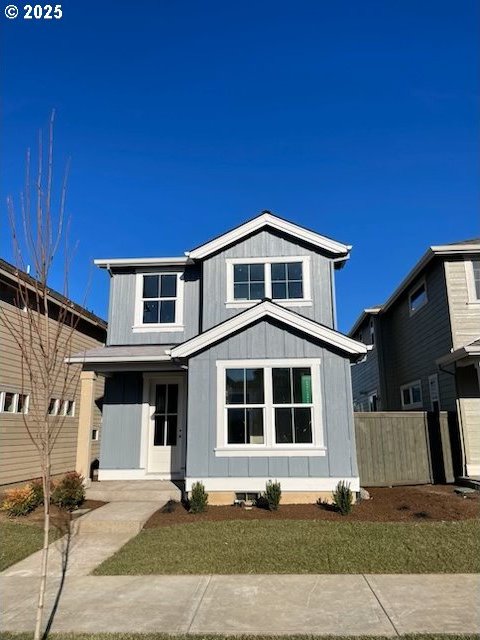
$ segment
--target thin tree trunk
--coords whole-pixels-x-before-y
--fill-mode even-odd
[[[47,581],[49,543],[50,517],[50,455],[47,450],[45,454],[46,461],[46,465],[42,472],[42,482],[44,497],[44,530],[40,579],[34,636],[34,640],[41,640],[42,636],[42,629],[43,615],[45,604],[45,597]]]

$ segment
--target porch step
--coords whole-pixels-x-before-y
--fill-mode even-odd
[[[173,482],[165,480],[143,480],[115,481],[101,481],[92,483],[86,490],[86,498],[90,500],[95,500],[107,502],[153,502],[160,503],[158,509],[170,500],[180,501],[182,496],[181,490]]]
[[[457,479],[456,484],[465,487],[471,488],[480,491],[480,476],[465,476]]]
[[[104,533],[127,534],[135,535],[139,533],[145,523],[165,502],[137,501],[115,501],[90,512],[77,520],[75,524],[75,533],[80,534],[87,534],[99,532]]]

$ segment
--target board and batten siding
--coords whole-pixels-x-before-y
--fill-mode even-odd
[[[448,353],[452,346],[450,323],[443,263],[439,260],[434,260],[424,274],[417,279],[392,305],[382,316],[380,327],[380,334],[377,338],[381,343],[380,365],[386,388],[383,410],[394,411],[402,409],[400,386],[421,379],[423,404],[424,410],[430,410],[430,396],[428,384],[428,375],[438,374],[441,410],[456,411],[455,377],[439,370],[436,364],[436,360]],[[409,310],[409,295],[424,279],[426,283],[428,302],[412,315]]]
[[[163,273],[184,271],[184,288],[183,331],[152,331],[137,333],[133,332],[132,328],[134,324],[136,292],[136,272],[115,271],[112,276],[110,282],[109,315],[107,342],[108,346],[117,345],[146,344],[177,344],[193,337],[199,333],[200,284],[200,269],[196,266],[188,266],[184,268],[174,268],[138,269],[139,272]]]
[[[192,357],[189,361],[188,378],[189,394],[188,398],[187,461],[186,476],[192,478],[210,477],[268,477],[272,478],[293,477],[353,477],[358,475],[356,462],[350,368],[349,360],[329,350],[327,346],[314,342],[267,321],[262,321]],[[214,450],[217,445],[217,361],[232,359],[259,359],[264,358],[321,358],[320,379],[322,404],[324,443],[327,450],[325,457],[248,457],[216,457]]]
[[[0,413],[0,485],[21,482],[40,477],[41,472],[38,453],[28,434],[21,414]],[[75,469],[78,428],[78,415],[80,403],[80,385],[77,377],[69,387],[63,399],[75,400],[75,417],[65,417],[62,427],[52,452],[52,475],[61,474]],[[0,322],[0,339],[2,358],[0,373],[0,391],[22,392],[21,357],[20,350],[4,323]],[[74,334],[72,345],[72,354],[101,346],[99,341],[77,330]],[[95,396],[97,403],[94,409],[94,419],[92,427],[99,429],[101,438],[101,409],[104,381],[100,376],[95,383]],[[18,323],[20,317],[17,309],[8,303],[1,301],[2,312],[7,322]],[[92,442],[91,455],[92,460],[98,456],[99,442]],[[31,402],[28,415],[34,428],[35,405]],[[63,384],[60,376],[55,397],[60,398]],[[29,394],[28,382],[25,382],[24,393]],[[50,320],[53,332],[55,320]],[[76,366],[79,375],[81,367]]]
[[[244,308],[227,308],[227,270],[226,259],[231,258],[251,258],[258,258],[285,257],[287,262],[289,256],[310,256],[312,306],[289,306],[290,309],[329,327],[334,327],[334,314],[332,298],[332,277],[333,263],[329,258],[293,240],[271,230],[263,230],[251,236],[206,259],[203,263],[203,331],[208,329],[241,312]]]

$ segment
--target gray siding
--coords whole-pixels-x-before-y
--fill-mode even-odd
[[[195,266],[186,266],[184,274],[185,281],[184,290],[184,331],[178,332],[149,332],[135,333],[131,330],[134,323],[136,272],[115,272],[111,278],[110,287],[110,300],[107,345],[149,344],[171,344],[180,343],[198,334],[199,330],[199,315],[200,311],[199,296],[200,290],[199,269]],[[171,271],[176,269],[154,269],[155,273]]]
[[[455,411],[455,377],[439,370],[435,360],[448,353],[452,346],[452,342],[443,263],[435,259],[424,274],[381,316],[380,337],[382,348],[380,365],[386,388],[383,409],[393,411],[401,409],[400,387],[405,384],[420,379],[422,383],[423,409],[430,410],[430,399],[428,385],[428,375],[438,374],[441,410]],[[409,312],[409,294],[425,276],[427,288],[428,303],[411,316]]]
[[[140,452],[142,417],[142,402],[143,382],[142,373],[122,373],[106,378],[103,411],[101,447],[100,455],[101,469],[137,469],[140,465]]]
[[[368,398],[368,394],[373,391],[377,390],[377,400],[381,402],[381,394],[378,357],[378,347],[375,345],[373,349],[368,352],[365,360],[351,366],[353,397],[355,403],[364,401]],[[369,327],[370,317],[365,320],[355,338],[367,344],[370,343]],[[374,318],[374,326],[375,334],[377,334],[378,318]]]
[[[332,298],[332,285],[330,272],[331,260],[327,257],[272,231],[263,230],[255,234],[205,260],[203,264],[203,289],[205,293],[203,304],[203,331],[245,310],[240,308],[227,309],[225,305],[227,295],[226,272],[226,258],[252,257],[311,256],[311,284],[313,305],[309,307],[302,306],[290,308],[305,316],[315,320],[330,327],[334,327],[334,318]]]
[[[357,476],[355,449],[350,370],[350,363],[347,359],[329,350],[327,346],[312,342],[268,322],[263,321],[237,334],[190,359],[188,375],[189,396],[188,403],[187,456],[187,477],[269,477],[273,478],[290,477],[320,477]],[[214,450],[216,446],[217,376],[216,361],[228,359],[284,358],[321,358],[321,391],[322,395],[324,440],[327,451],[326,457],[247,457],[229,458],[215,457]]]

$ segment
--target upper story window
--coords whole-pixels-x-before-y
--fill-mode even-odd
[[[426,284],[424,280],[423,282],[413,289],[409,296],[409,305],[410,315],[414,313],[428,303]]]
[[[403,385],[400,390],[401,392],[401,400],[403,409],[415,409],[423,407],[423,401],[422,394],[421,381],[417,379],[417,381]]]
[[[310,259],[307,255],[302,257],[261,258],[241,259],[227,259],[227,305],[238,306],[248,306],[252,303],[260,301],[264,298],[269,298],[284,304],[289,304],[293,306],[300,304],[311,304],[310,287]]]
[[[166,272],[162,273],[137,273],[137,286],[134,331],[143,330],[175,331],[183,329],[183,272]]]
[[[465,263],[467,274],[467,280],[468,294],[469,302],[480,302],[480,259],[476,259]]]

